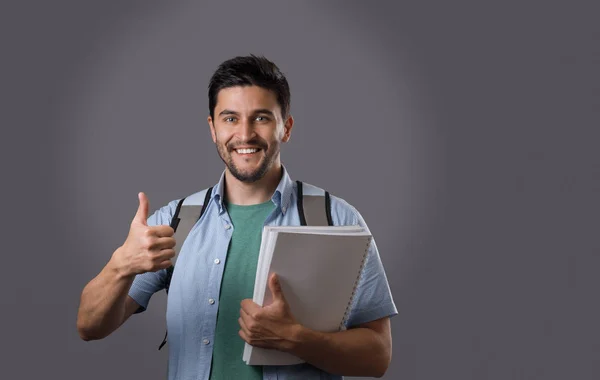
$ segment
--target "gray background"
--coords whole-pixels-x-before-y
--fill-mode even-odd
[[[377,240],[399,313],[393,320],[393,361],[384,379],[600,379],[600,345],[598,300],[600,157],[598,150],[600,111],[600,34],[592,2],[493,2],[435,1],[365,2],[221,2],[75,1],[3,2],[0,8],[3,194],[2,339],[0,360],[3,378],[120,379],[164,379],[167,353],[155,351],[164,331],[164,293],[154,296],[149,312],[136,316],[106,340],[87,343],[78,339],[75,324],[80,292],[123,241],[137,206],[137,191],[148,193],[152,209],[215,183],[223,167],[211,142],[207,122],[207,81],[219,62],[240,54],[265,54],[284,70],[292,86],[292,112],[297,122],[290,143],[283,147],[282,158],[294,178],[324,187],[359,208]]]

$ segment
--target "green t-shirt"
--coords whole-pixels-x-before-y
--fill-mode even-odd
[[[249,366],[242,360],[244,345],[244,341],[238,334],[240,327],[238,321],[241,300],[248,298],[253,299],[254,284],[264,222],[275,207],[274,203],[270,200],[262,204],[243,206],[225,203],[234,229],[228,251],[221,286],[211,369],[210,380],[227,380],[234,379],[238,380],[262,379],[262,366]]]

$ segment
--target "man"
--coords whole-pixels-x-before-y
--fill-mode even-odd
[[[249,56],[231,59],[221,64],[211,79],[209,87],[209,125],[213,141],[226,167],[219,181],[214,187],[202,218],[189,235],[178,256],[169,291],[167,311],[167,327],[169,334],[169,379],[339,379],[343,376],[382,376],[389,365],[392,345],[389,318],[397,313],[375,243],[371,244],[349,317],[346,330],[332,333],[313,331],[299,324],[290,312],[276,276],[270,276],[268,286],[273,296],[273,303],[262,307],[251,301],[263,225],[299,225],[296,186],[280,161],[280,145],[289,140],[294,123],[290,111],[290,93],[287,81],[276,65],[263,57]],[[87,284],[82,293],[77,325],[83,340],[102,339],[114,331],[133,314],[146,310],[152,294],[164,288],[175,246],[174,231],[169,225],[178,201],[174,200],[148,217],[149,203],[144,193],[140,193],[138,210],[132,222],[127,239],[114,253],[99,275]],[[244,341],[254,346],[283,350],[304,359],[307,363],[291,366],[248,366],[242,360]],[[357,210],[340,198],[331,195],[331,212],[334,225],[366,225]]]

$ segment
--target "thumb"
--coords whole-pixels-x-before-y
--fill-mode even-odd
[[[138,195],[139,202],[139,206],[136,213],[134,218],[133,221],[139,223],[143,225],[147,225],[148,212],[149,208],[149,202],[145,194],[146,193],[140,192]]]
[[[275,301],[280,300],[285,302],[285,298],[282,291],[281,286],[278,275],[274,272],[270,277],[268,282],[269,288],[273,297],[273,301]]]

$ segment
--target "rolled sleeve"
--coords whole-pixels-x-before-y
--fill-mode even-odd
[[[358,284],[354,294],[348,318],[345,325],[347,327],[354,326],[382,318],[387,317],[392,317],[398,314],[389,286],[383,265],[380,258],[374,237],[370,244],[366,261],[361,272]],[[332,215],[337,221],[336,225],[359,225],[365,227],[368,231],[368,226],[359,212],[352,206],[342,199],[336,197],[332,197]]]
[[[156,272],[149,272],[137,275],[133,282],[128,295],[135,300],[140,306],[136,313],[142,312],[147,309],[151,296],[155,293],[165,288],[166,270],[163,269]]]
[[[396,307],[393,300],[385,272],[379,256],[376,244],[372,239],[366,262],[361,273],[361,276],[354,296],[346,327],[354,326],[382,318],[394,316],[398,314]]]

